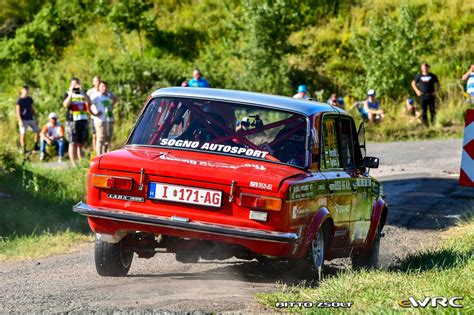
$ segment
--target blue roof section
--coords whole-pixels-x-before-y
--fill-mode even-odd
[[[279,96],[253,92],[220,89],[208,88],[173,87],[172,87],[157,90],[152,93],[153,97],[159,96],[163,97],[166,96],[208,99],[240,103],[254,104],[285,111],[289,111],[301,113],[308,116],[314,114],[322,112],[334,112],[345,113],[343,110],[323,103],[292,98],[284,96]]]

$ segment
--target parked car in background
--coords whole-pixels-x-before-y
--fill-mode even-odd
[[[226,259],[234,256],[241,259],[257,259],[261,261],[287,260],[311,271],[316,279],[320,277],[324,261],[340,257],[352,257],[353,265],[369,267],[377,264],[381,233],[387,216],[388,208],[383,198],[383,186],[368,174],[368,169],[378,167],[378,158],[366,157],[363,127],[357,132],[353,119],[341,109],[315,102],[255,93],[214,89],[166,88],[155,91],[149,98],[124,148],[95,157],[90,164],[86,202],[74,205],[74,211],[88,217],[90,227],[96,234],[95,261],[98,274],[105,276],[125,276],[129,270],[135,252],[140,257],[149,258],[160,252],[173,252],[179,262],[192,263],[202,259]]]

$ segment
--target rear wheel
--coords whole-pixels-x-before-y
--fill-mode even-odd
[[[325,242],[325,236],[324,229],[321,227],[318,231],[315,237],[311,243],[311,246],[309,258],[312,264],[312,270],[315,276],[316,280],[321,280],[323,271],[325,253],[326,249]]]
[[[352,265],[354,269],[359,269],[363,268],[370,269],[374,269],[378,268],[379,264],[379,253],[380,249],[381,231],[380,227],[377,231],[375,238],[370,249],[367,253],[355,256],[352,257]]]
[[[125,251],[123,245],[125,237],[121,241],[115,244],[105,242],[96,238],[95,245],[95,261],[96,269],[99,275],[103,276],[120,277],[126,276],[130,268],[133,258],[133,251]]]
[[[325,229],[323,225],[318,231],[311,243],[309,249],[309,251],[306,257],[295,261],[290,261],[293,270],[300,276],[308,277],[314,280],[319,281],[322,279],[327,240],[328,234],[325,233]]]

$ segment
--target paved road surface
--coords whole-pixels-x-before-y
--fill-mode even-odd
[[[85,244],[76,252],[43,259],[0,264],[0,311],[44,311],[56,312],[98,310],[106,311],[134,309],[150,310],[215,311],[247,311],[263,310],[253,299],[254,293],[279,290],[279,283],[294,284],[298,282],[287,270],[285,263],[276,264],[273,268],[263,267],[254,261],[247,262],[234,259],[221,262],[200,262],[196,264],[183,264],[176,262],[172,254],[160,254],[149,260],[135,259],[128,277],[119,279],[98,277],[93,262],[93,244]],[[438,241],[439,230],[454,224],[456,218],[462,214],[462,207],[473,200],[452,199],[448,196],[456,189],[462,140],[444,140],[440,141],[368,144],[368,155],[379,156],[382,164],[378,170],[373,170],[372,174],[383,180],[390,208],[386,237],[382,239],[382,263],[388,265],[410,252],[435,245]],[[331,264],[333,270],[347,268],[347,259]]]

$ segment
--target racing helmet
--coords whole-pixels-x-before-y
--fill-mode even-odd
[[[234,110],[230,105],[219,103],[211,102],[203,106],[203,112],[211,114],[215,117],[227,127],[235,131],[236,123],[236,118]]]

